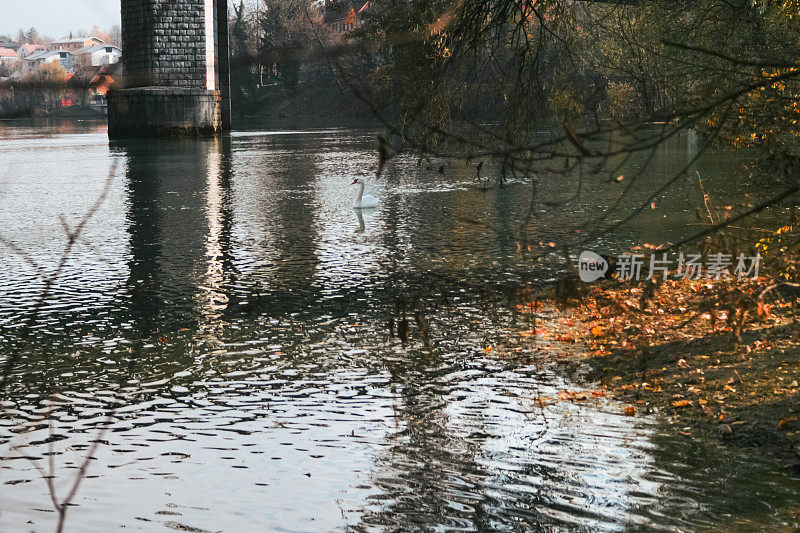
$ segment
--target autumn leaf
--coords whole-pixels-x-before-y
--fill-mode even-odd
[[[530,313],[536,311],[541,310],[542,306],[540,301],[533,301],[523,304],[519,304],[515,306],[516,310],[521,313]]]
[[[560,390],[557,394],[559,400],[564,401],[582,402],[589,400],[590,393],[586,391],[576,391]],[[591,393],[594,397],[596,391],[592,391]]]

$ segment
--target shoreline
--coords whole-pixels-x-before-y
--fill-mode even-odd
[[[588,368],[584,379],[599,384],[602,392],[627,404],[625,414],[632,416],[657,413],[669,420],[678,433],[688,438],[716,439],[722,444],[755,447],[768,451],[793,471],[800,472],[800,350],[800,322],[792,316],[790,304],[756,305],[733,297],[736,293],[757,294],[770,283],[766,278],[736,286],[728,281],[667,281],[652,289],[611,281],[589,287],[578,304],[562,310],[562,322],[571,330],[554,338],[557,343],[583,343],[587,349],[565,353],[554,350],[555,359],[569,370],[577,364]]]

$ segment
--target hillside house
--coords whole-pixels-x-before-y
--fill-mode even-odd
[[[69,72],[72,70],[72,57],[69,52],[62,50],[55,50],[53,51],[39,51],[23,59],[23,69],[25,73],[33,72],[39,67],[44,64],[59,61],[62,67]]]
[[[33,54],[40,51],[45,51],[46,49],[44,45],[24,44],[19,47],[17,51],[19,58],[23,60]]]
[[[20,61],[18,54],[13,49],[7,48],[0,48],[0,63],[7,65],[11,65],[15,64]]]
[[[324,9],[324,22],[335,34],[344,34],[359,26],[361,16],[371,7],[371,2],[363,0],[325,0]]]
[[[104,44],[104,41],[95,37],[84,37],[82,38],[62,39],[54,42],[50,45],[52,50],[63,50],[71,52],[74,52],[82,48],[94,45]]]
[[[72,54],[76,66],[85,67],[96,67],[118,63],[123,52],[116,46],[104,44],[96,44],[79,49]]]

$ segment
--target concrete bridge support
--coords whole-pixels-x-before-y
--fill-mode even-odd
[[[227,0],[122,0],[123,78],[124,89],[109,92],[109,138],[207,135],[230,130],[230,96]]]

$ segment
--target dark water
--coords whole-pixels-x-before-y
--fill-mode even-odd
[[[555,276],[551,268],[563,242],[580,237],[574,230],[615,201],[620,192],[599,181],[586,183],[580,197],[555,210],[531,202],[529,183],[519,178],[500,190],[480,191],[471,168],[423,163],[400,157],[366,191],[382,198],[380,208],[362,214],[352,211],[352,178],[373,176],[375,131],[366,128],[293,131],[242,131],[227,139],[108,144],[102,125],[64,123],[38,128],[9,123],[0,129],[0,284],[0,357],[22,344],[21,329],[66,244],[65,227],[72,228],[102,192],[111,167],[116,169],[105,201],[85,228],[46,300],[2,404],[0,423],[0,531],[51,531],[55,518],[41,471],[53,457],[57,489],[62,497],[100,427],[108,426],[68,517],[68,530],[207,531],[479,531],[677,529],[744,527],[769,530],[796,522],[799,482],[775,471],[768,456],[680,437],[656,417],[624,417],[622,406],[601,397],[584,403],[556,402],[541,407],[536,398],[556,398],[559,390],[589,389],[550,364],[541,348],[551,342],[519,334],[531,329],[530,316],[516,309],[522,281],[534,286]],[[689,232],[700,193],[694,181],[683,179],[638,220],[593,244],[610,249],[633,243],[671,241]],[[692,157],[691,143],[679,138],[648,160],[621,213]],[[725,154],[711,154],[697,165],[723,202],[751,179],[738,161]],[[542,181],[537,192],[551,199],[571,195],[569,183]],[[539,320],[547,332],[566,327],[553,309],[544,309]],[[409,325],[408,341],[398,338],[405,320]]]

